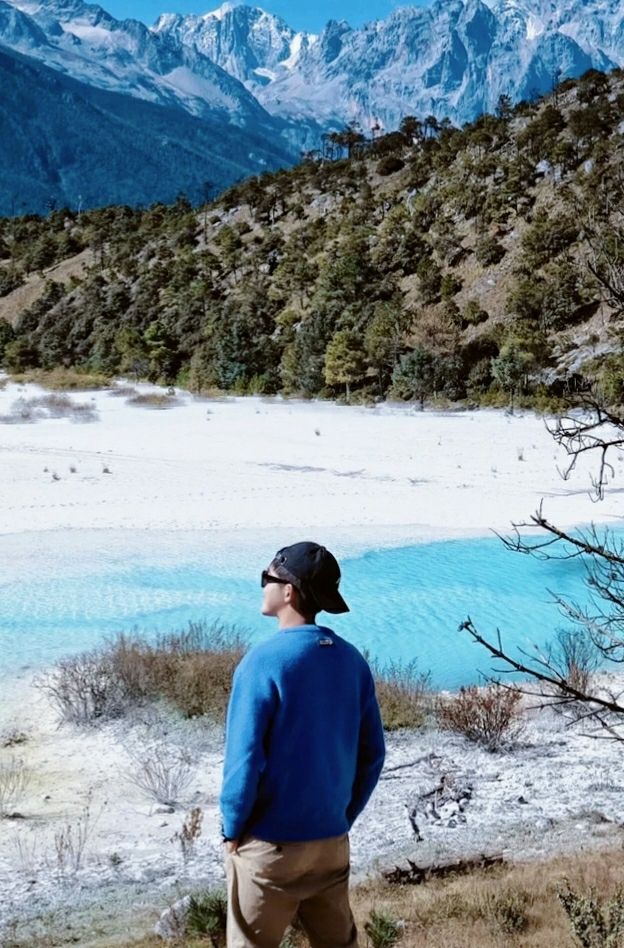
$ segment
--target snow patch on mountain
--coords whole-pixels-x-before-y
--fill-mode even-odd
[[[235,7],[235,4],[231,2],[224,2],[221,6],[214,10],[204,15],[203,18],[206,19],[213,17],[219,20],[222,19],[233,11]]]

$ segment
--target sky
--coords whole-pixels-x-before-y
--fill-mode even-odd
[[[333,0],[318,0],[303,3],[297,0],[247,0],[249,5],[258,6],[285,19],[291,27],[312,32],[319,32],[329,19],[345,19],[353,26],[359,26],[366,22],[386,17],[398,6],[415,5],[422,5],[426,0],[418,0],[414,3],[400,2],[396,0],[342,0],[338,3]],[[94,0],[101,6],[117,18],[136,18],[151,26],[161,12],[175,12],[184,14],[208,12],[220,5],[220,0]]]

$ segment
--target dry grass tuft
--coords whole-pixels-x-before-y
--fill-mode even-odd
[[[19,803],[27,788],[31,777],[30,771],[26,767],[24,761],[13,756],[0,758],[0,819],[8,816],[13,808]]]
[[[182,632],[158,636],[154,642],[148,642],[136,636],[121,635],[101,648],[62,660],[36,678],[36,683],[55,704],[62,720],[82,724],[93,724],[125,714],[132,707],[163,698],[186,717],[205,715],[220,723],[224,718],[231,687],[232,675],[246,648],[246,641],[241,633],[224,626],[192,623]]]
[[[240,632],[225,626],[191,622],[185,631],[159,636],[153,644],[138,639],[121,636],[111,645],[111,657],[116,671],[133,703],[145,699],[164,698],[187,717],[206,715],[219,722],[224,719],[230,692],[233,673],[247,647],[246,637]]]
[[[353,907],[360,929],[372,908],[404,921],[404,930],[399,945],[403,948],[508,948],[521,945],[532,948],[572,948],[580,944],[573,936],[570,923],[558,896],[565,878],[578,892],[601,891],[603,899],[603,912],[607,913],[610,902],[615,904],[624,876],[624,866],[618,851],[557,858],[550,862],[513,865],[440,880],[432,880],[420,886],[394,886],[382,881],[372,881],[353,889]]]
[[[385,731],[420,728],[426,721],[431,703],[431,693],[429,676],[418,671],[416,662],[402,664],[392,661],[382,665],[372,662],[371,666],[375,679],[375,686]]]
[[[566,883],[577,895],[601,892],[599,909],[604,912],[617,901],[624,874],[621,851],[588,853],[542,862],[514,865],[431,881],[419,886],[394,886],[380,880],[372,880],[352,888],[351,900],[363,947],[367,945],[364,930],[372,915],[400,922],[400,936],[396,948],[575,948],[582,944],[574,936],[570,922],[558,896]],[[131,934],[111,936],[104,931],[98,937],[91,932],[79,943],[85,948],[162,948],[163,941],[156,935],[139,935],[151,927],[163,905],[157,900],[152,916],[144,912],[135,917]],[[67,942],[60,940],[19,942],[20,948],[42,948],[67,943],[78,934],[74,928],[67,931]],[[180,944],[187,948],[206,948],[206,937],[192,932]],[[289,941],[298,948],[308,944],[300,932],[291,932]],[[207,907],[210,918],[214,907],[210,899]],[[195,931],[205,929],[201,923]],[[7,948],[16,947],[7,941]],[[207,915],[202,906],[201,916]],[[200,904],[204,897],[197,895]]]
[[[106,388],[111,382],[110,377],[103,374],[82,372],[75,369],[68,369],[59,367],[51,370],[35,369],[22,373],[12,375],[11,380],[19,384],[32,383],[37,384],[46,389],[54,391],[81,391],[94,390]]]

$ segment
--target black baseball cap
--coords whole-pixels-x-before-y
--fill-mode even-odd
[[[335,614],[348,612],[349,608],[338,590],[341,577],[341,572],[336,558],[325,547],[310,541],[304,541],[279,549],[273,560],[303,593],[311,596],[320,609]]]

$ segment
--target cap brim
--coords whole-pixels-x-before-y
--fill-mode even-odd
[[[322,602],[319,603],[323,611],[334,614],[349,612],[350,610],[344,599],[338,591],[337,591],[329,596],[323,598]]]

